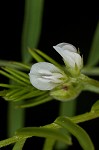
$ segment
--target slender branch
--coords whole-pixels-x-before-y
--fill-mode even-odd
[[[55,140],[51,139],[52,138],[47,138],[45,141],[44,145],[43,150],[53,150],[53,147],[55,143]]]
[[[99,81],[93,79],[86,76],[82,74],[81,73],[80,79],[84,87],[84,90],[88,90],[96,93],[99,93]]]
[[[80,115],[79,115],[72,117],[69,118],[75,123],[79,123],[91,120],[99,117],[99,110],[95,111],[88,112]]]

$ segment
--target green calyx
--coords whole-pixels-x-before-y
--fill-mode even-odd
[[[50,95],[54,98],[58,100],[65,101],[67,101],[75,99],[80,93],[83,89],[83,87],[82,82],[79,82],[79,78],[69,78],[68,82],[63,82],[65,83],[61,84],[52,90],[50,91]]]

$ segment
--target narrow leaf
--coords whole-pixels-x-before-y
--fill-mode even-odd
[[[9,70],[17,74],[22,76],[23,77],[27,79],[29,79],[28,73],[27,75],[25,72],[11,68],[8,68]]]
[[[0,87],[11,88],[15,88],[13,89],[17,88],[20,88],[20,85],[14,85],[8,84],[0,83]]]
[[[34,136],[49,138],[53,138],[53,140],[59,140],[63,142],[65,142],[65,143],[70,145],[71,143],[71,139],[68,135],[62,134],[59,130],[47,128],[41,127],[26,127],[28,128],[24,128],[17,130],[16,135],[19,136],[31,136],[29,137]]]
[[[46,54],[41,51],[37,49],[34,49],[36,53],[37,53],[45,59],[50,62],[56,66],[60,68],[62,68],[60,64],[56,62],[56,61]]]
[[[97,111],[98,110],[99,112],[99,100],[97,100],[93,105],[91,109],[91,111]]]
[[[4,91],[0,91],[0,96],[4,97],[7,93],[7,90],[2,90]]]
[[[0,142],[0,148],[11,144],[16,142],[24,138],[16,136],[14,136],[12,137],[1,141]]]
[[[7,91],[3,97],[5,100],[11,100],[10,97],[11,96],[14,94],[19,92],[21,90],[19,89],[9,89],[11,90],[7,90]]]
[[[25,142],[26,140],[27,139],[23,139],[19,141],[15,143],[15,144],[12,150],[22,150]]]
[[[44,59],[37,54],[34,50],[30,49],[29,48],[29,52],[32,56],[37,62],[44,62]]]
[[[12,99],[12,101],[17,100],[17,102],[20,98],[22,96],[28,93],[28,90],[25,88],[22,89],[20,88],[16,89],[14,89],[9,91],[5,96],[4,98],[7,100],[11,101]]]
[[[55,140],[51,138],[46,138],[44,145],[43,150],[53,150],[54,144],[55,144]]]
[[[12,64],[21,69],[21,70],[25,69],[26,70],[30,70],[30,66],[24,63],[12,61],[11,64]]]
[[[22,56],[23,62],[24,62],[28,63],[31,59],[31,55],[29,55],[28,50],[29,46],[31,48],[37,47],[39,40],[41,29],[42,20],[43,8],[43,4],[44,0],[26,0],[25,3],[25,13],[23,27],[22,42]]]
[[[85,131],[85,130],[81,128],[81,127],[74,123],[69,119],[65,117],[58,117],[60,118],[56,119],[55,123],[59,125],[64,128],[65,128],[72,134],[76,137],[79,142],[81,146],[84,150],[94,150],[94,147],[92,142],[89,136]]]
[[[93,40],[90,51],[89,58],[88,59],[87,66],[91,66],[91,67],[96,65],[99,61],[99,22],[97,25],[93,39]]]
[[[19,108],[24,108],[33,107],[44,103],[52,100],[53,98],[49,96],[44,95],[39,97],[38,97],[27,101],[20,105],[15,106]]]
[[[23,80],[21,81],[28,83],[26,84],[30,84],[30,82],[27,74],[24,73],[10,68],[5,68],[7,67],[4,68],[3,66],[3,70],[4,70],[10,74],[14,77],[20,80]]]
[[[14,81],[22,85],[28,85],[22,81],[21,81],[18,79],[9,74],[2,70],[0,70],[0,74],[1,74]]]
[[[29,70],[31,68],[29,66],[23,63],[13,61],[1,60],[0,61],[0,66],[3,67],[7,67],[14,68],[22,70]]]
[[[15,97],[14,101],[16,102],[17,101],[26,100],[27,98],[28,102],[31,97],[33,100],[33,97],[38,97],[39,95],[39,97],[45,93],[45,92],[40,91],[36,90],[38,91],[29,91],[31,92],[28,91],[22,95],[20,95],[17,97],[16,98],[14,94],[13,96]]]

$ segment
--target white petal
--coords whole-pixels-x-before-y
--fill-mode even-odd
[[[79,54],[75,54],[74,57],[75,64],[76,64],[79,69],[83,68],[82,67],[82,59],[80,55]]]
[[[56,47],[59,47],[63,49],[63,50],[67,50],[73,52],[77,52],[77,51],[76,47],[71,44],[67,43],[59,43],[61,44],[57,44]]]
[[[81,66],[82,62],[82,58],[81,57],[78,53],[66,52],[65,50],[65,53],[64,60],[68,62],[70,66],[74,68],[76,63],[76,65],[77,65],[80,70],[82,65]]]
[[[32,66],[29,74],[30,78],[30,81],[34,87],[38,88],[36,89],[45,90],[50,90],[54,88],[54,87],[61,81],[57,79],[62,77],[62,75],[60,69],[57,68],[57,67],[50,63],[44,62],[39,62],[41,63],[37,63],[33,65]]]
[[[74,58],[73,60],[71,56],[75,53],[70,52],[66,50],[63,50],[62,48],[55,46],[54,47],[54,48],[63,58],[71,67],[75,67],[75,63]]]
[[[57,86],[56,84],[52,83],[48,82],[50,81],[46,79],[46,80],[41,78],[37,78],[37,76],[30,74],[29,73],[30,77],[30,81],[34,87],[40,90],[50,90]]]
[[[41,62],[33,64],[31,68],[30,73],[36,74],[37,75],[39,73],[46,74],[50,74],[52,72],[60,72],[60,68],[59,70],[57,67],[50,63],[44,62]]]
[[[55,46],[52,47],[63,57],[63,58],[65,62],[66,63],[68,63],[66,64],[73,68],[75,68],[75,66],[76,64],[78,68],[81,69],[82,67],[82,60],[81,56],[77,53],[77,49],[72,45],[67,43],[61,43]]]

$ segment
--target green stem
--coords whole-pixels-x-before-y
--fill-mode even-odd
[[[12,144],[19,141],[23,139],[26,139],[28,137],[23,137],[19,136],[21,137],[15,136],[12,137],[1,141],[0,142],[0,148],[1,148],[8,145]]]
[[[54,140],[50,138],[46,138],[44,145],[43,150],[53,150],[53,147],[55,143],[55,140]]]
[[[73,122],[78,124],[79,123],[87,121],[98,118],[99,116],[99,110],[95,111],[91,110],[90,112],[87,112],[83,114],[72,117],[69,117],[69,119]],[[58,129],[62,127],[58,125],[57,125],[54,121],[54,123],[43,126],[49,128]],[[65,119],[67,116],[64,116]],[[63,117],[63,116],[62,115],[62,117]]]
[[[91,120],[99,117],[99,110],[95,111],[87,112],[85,113],[74,117],[70,117],[71,120],[75,123],[79,123]]]
[[[77,116],[72,117],[68,118],[73,122],[76,123],[79,123],[91,120],[99,117],[99,110],[94,110],[92,109],[91,111]],[[23,134],[22,136],[22,134],[20,135],[14,136],[11,138],[4,140],[0,141],[0,147],[6,146],[12,143],[14,143],[22,139],[28,139],[26,138],[31,137],[31,135],[27,135]],[[43,150],[51,150],[51,148],[54,144],[55,140],[54,142],[53,139],[52,139],[48,137],[48,138],[45,143],[44,148]],[[61,127],[61,126],[57,124],[55,122],[44,126],[45,128],[54,129],[60,129]],[[37,136],[36,134],[37,137],[39,135],[37,131],[33,133],[35,133],[37,132]],[[66,117],[67,116],[64,116],[64,120]],[[33,132],[35,130],[34,128]],[[44,132],[43,130],[42,134]],[[31,133],[30,131],[29,134]],[[46,148],[48,147],[49,149]]]
[[[81,74],[80,78],[84,87],[84,90],[93,91],[91,92],[99,93],[99,81],[93,79],[86,76],[82,74]]]
[[[9,137],[13,136],[16,130],[24,126],[24,112],[25,114],[24,109],[16,109],[13,102],[9,102],[8,105],[8,137]]]
[[[82,73],[85,73],[83,74],[94,76],[92,75],[96,76],[99,76],[99,67],[85,67],[82,69]]]
[[[74,100],[71,101],[63,102],[60,103],[60,107],[59,114],[61,116],[67,116],[71,117],[75,115],[76,109],[76,101]],[[56,146],[55,144],[56,149],[60,150],[61,149],[68,149],[68,145],[65,144],[60,142],[61,141],[57,141]],[[68,134],[69,134],[69,133],[68,132]]]
[[[25,142],[27,140],[25,139],[21,139],[20,141],[16,142],[12,150],[22,150]]]
[[[43,8],[43,1],[45,0],[26,0],[25,3],[25,14],[23,26],[22,41],[22,58],[23,62],[26,62],[26,64],[30,62],[31,57],[28,52],[28,47],[32,48],[37,47],[37,46],[39,39],[41,27],[41,23]],[[8,133],[10,137],[16,129],[23,127],[24,117],[24,110],[15,109],[12,103],[9,103],[8,110]],[[3,71],[0,73],[3,74],[8,77],[12,79],[14,77],[8,74]],[[15,81],[23,85],[25,85],[25,83],[21,81],[16,78],[14,78]],[[30,68],[26,65],[22,65],[21,63],[15,63],[18,64],[21,68],[21,66],[26,68],[28,69]]]
[[[28,63],[29,63],[32,57],[31,56],[28,52],[28,48],[36,48],[38,44],[41,30],[42,20],[43,8],[44,0],[25,0],[25,17],[23,25],[22,43],[22,61]]]

